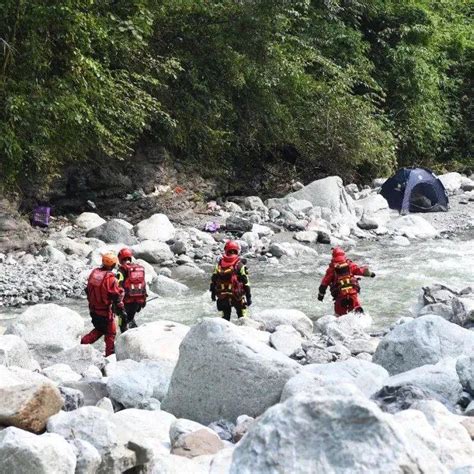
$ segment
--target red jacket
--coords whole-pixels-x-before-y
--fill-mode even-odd
[[[335,277],[334,265],[332,261],[327,269],[325,275],[321,281],[321,286],[327,287],[336,282]],[[349,259],[347,261],[350,271],[353,276],[368,276],[369,271],[368,266],[360,267]]]
[[[93,270],[89,277],[86,291],[88,299],[90,312],[100,316],[109,317],[109,318],[113,317],[112,304],[115,304],[119,309],[123,309],[123,290],[119,287],[118,282],[113,272],[100,267]]]

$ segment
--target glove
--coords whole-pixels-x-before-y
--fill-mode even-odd
[[[376,276],[374,272],[371,272],[370,277],[373,278]]]
[[[318,290],[318,295],[317,299],[320,301],[323,301],[325,294],[327,286],[326,288],[324,285],[320,285],[319,289]]]
[[[127,315],[126,311],[122,308],[118,308],[116,313],[120,320],[120,324],[127,321]]]
[[[249,306],[252,304],[252,300],[250,295],[246,297],[246,305]]]
[[[216,294],[215,292],[211,292],[211,299],[214,303],[216,300]]]

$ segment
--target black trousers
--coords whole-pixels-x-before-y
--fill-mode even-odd
[[[217,300],[217,309],[222,313],[222,317],[228,321],[230,321],[232,309],[233,306],[236,311],[238,318],[244,317],[246,315],[246,311],[247,305],[242,301],[235,301],[231,299],[224,299],[220,300]]]
[[[125,303],[124,308],[125,306],[125,311],[127,315],[126,321],[122,319],[120,326],[120,329],[122,333],[126,331],[129,327],[132,328],[137,327],[136,323],[134,319],[136,314],[141,310],[143,304],[134,302],[135,303]]]

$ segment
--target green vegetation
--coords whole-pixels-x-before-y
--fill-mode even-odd
[[[39,176],[46,182],[61,172],[62,166],[84,159],[105,160],[127,158],[142,140],[164,146],[182,160],[235,178],[235,170],[254,172],[259,169],[287,169],[308,179],[331,172],[356,181],[389,173],[397,164],[463,168],[472,163],[473,135],[472,119],[473,37],[472,12],[465,0],[80,0],[4,0],[0,26],[0,170],[2,184],[11,187]]]

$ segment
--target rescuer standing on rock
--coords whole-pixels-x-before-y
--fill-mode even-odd
[[[247,268],[240,258],[240,247],[236,241],[227,241],[224,248],[224,255],[220,257],[214,269],[210,285],[210,289],[212,301],[217,301],[217,308],[221,313],[222,317],[230,322],[232,307],[236,309],[237,314],[239,318],[247,315],[247,308],[252,302]]]
[[[347,258],[345,253],[339,246],[332,249],[332,260],[320,284],[318,296],[318,301],[323,301],[328,285],[334,300],[334,310],[337,316],[342,316],[352,311],[362,313],[363,309],[360,302],[359,297],[360,288],[357,276],[375,277],[375,273],[371,272],[368,267],[360,267],[356,264]]]

